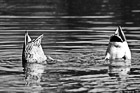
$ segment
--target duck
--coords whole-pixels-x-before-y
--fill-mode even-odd
[[[131,52],[128,45],[125,35],[121,27],[122,26],[118,26],[114,34],[110,36],[110,38],[109,42],[108,47],[105,54],[105,60],[109,60],[120,59],[127,60],[131,60]]]
[[[28,31],[25,31],[25,38],[23,46],[22,57],[22,67],[24,68],[23,71],[25,71],[27,64],[28,63],[37,63],[41,64],[45,63],[47,58],[46,55],[45,55],[41,45],[41,41],[43,37],[43,34],[39,36],[35,39],[31,39],[31,38],[28,33]]]

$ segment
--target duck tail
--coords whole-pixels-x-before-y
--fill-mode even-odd
[[[123,41],[126,41],[126,38],[123,31],[121,26],[118,26],[116,31],[115,34],[117,34],[121,37]]]
[[[24,43],[25,41],[25,47],[28,43],[29,41],[30,43],[31,39],[29,35],[27,29],[25,32],[25,38]]]

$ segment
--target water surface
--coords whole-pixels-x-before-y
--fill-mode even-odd
[[[103,93],[138,92],[140,87],[140,66],[139,62],[140,54],[139,49],[140,51],[140,34],[139,30],[140,30],[139,24],[140,20],[139,16],[140,8],[140,0],[102,0],[75,0],[77,1],[69,0],[36,0],[32,1],[26,0],[16,0],[12,1],[8,0],[1,0],[0,3],[0,55],[1,58],[0,63],[0,79],[0,92],[6,92],[43,93],[94,93],[99,92]],[[44,34],[44,37],[42,41],[42,46],[45,54],[57,59],[61,60],[65,60],[65,62],[58,62],[51,64],[47,64],[44,72],[42,78],[40,86],[35,88],[25,86],[24,74],[22,70],[21,59],[23,40],[24,42],[24,31],[28,29],[31,38],[37,38],[39,35]],[[118,25],[122,26],[132,53],[132,57],[131,64],[127,65],[123,62],[119,63],[123,65],[115,66],[108,62],[104,62],[103,58],[109,41],[109,36],[114,33]]]

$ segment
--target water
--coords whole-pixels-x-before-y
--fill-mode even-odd
[[[94,93],[98,92],[105,93],[120,93],[135,92],[139,93],[140,81],[140,73],[139,54],[140,44],[139,40],[140,30],[139,24],[140,20],[139,16],[140,8],[140,0],[98,0],[75,0],[77,1],[69,0],[36,0],[32,1],[28,0],[1,0],[0,3],[0,55],[1,58],[0,63],[0,92],[7,93],[7,92],[28,93]],[[42,75],[42,78],[40,86],[32,88],[33,87],[26,86],[24,75],[22,69],[21,61],[22,47],[24,39],[24,31],[29,29],[29,33],[32,38],[35,38],[44,33],[44,37],[42,43],[43,49],[46,55],[49,55],[55,59],[64,60],[66,62],[61,62],[51,63],[47,64]],[[122,26],[132,53],[132,59],[129,65],[124,62],[119,62],[112,64],[103,61],[104,56],[108,43],[110,35],[114,33],[118,25]]]

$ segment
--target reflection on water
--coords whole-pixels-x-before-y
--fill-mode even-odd
[[[42,75],[44,71],[45,66],[42,64],[32,63],[28,63],[26,68],[25,75],[26,85],[32,87],[36,87],[40,86],[40,82],[42,77]]]
[[[114,77],[112,76],[116,77],[117,81],[120,86],[119,85],[119,90],[127,89],[128,83],[127,85],[127,81],[129,76],[131,65],[131,60],[124,60],[126,61],[122,60],[114,60],[112,61],[111,61],[109,65],[109,69],[108,73],[110,77]]]
[[[22,92],[29,93],[27,92],[36,93],[93,93],[100,92],[104,93],[125,92],[136,92],[138,93],[140,85],[140,66],[139,61],[140,55],[139,51],[140,47],[139,37],[140,33],[140,23],[139,25],[140,19],[139,14],[140,10],[139,8],[140,4],[140,0],[75,0],[77,1],[69,0],[36,0],[32,1],[28,0],[1,0],[0,3],[0,55],[1,58],[0,63],[0,92]],[[40,74],[41,79],[39,83],[40,87],[34,88],[25,85],[25,75],[22,70],[21,59],[22,46],[24,39],[24,31],[28,29],[33,38],[39,35],[44,34],[42,45],[44,51],[46,55],[49,55],[55,59],[63,60],[66,62],[56,62],[42,66],[38,64],[31,65],[34,66],[41,70],[41,72],[31,73],[36,75]],[[128,62],[111,62],[106,63],[103,59],[108,43],[110,35],[114,33],[118,25],[122,26],[127,39],[127,41],[132,52],[132,59],[131,64],[127,65]],[[37,70],[33,68],[32,70]]]

